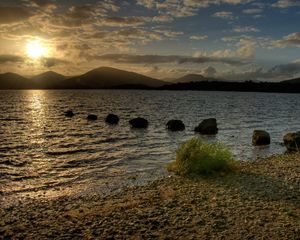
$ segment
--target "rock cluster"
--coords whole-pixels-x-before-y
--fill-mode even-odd
[[[209,118],[203,120],[199,125],[195,127],[194,131],[203,135],[216,135],[218,132],[217,120],[214,118]],[[284,135],[283,140],[284,144],[288,151],[300,151],[300,131],[293,133],[288,133]],[[255,146],[265,146],[270,145],[271,141],[270,135],[267,131],[263,130],[254,130],[252,137],[252,144]],[[140,117],[130,119],[129,123],[132,128],[140,129],[144,129],[148,127],[149,123],[147,119]],[[181,131],[185,130],[185,124],[180,120],[174,120],[174,119],[167,122],[166,126],[169,131]],[[114,114],[108,114],[105,119],[106,123],[114,125],[118,124],[120,120],[118,116]],[[71,118],[76,114],[71,110],[69,110],[64,113],[65,117]],[[87,120],[94,121],[98,119],[97,115],[91,114],[87,116]]]

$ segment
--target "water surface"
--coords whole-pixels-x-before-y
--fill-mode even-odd
[[[202,119],[214,117],[218,120],[219,134],[215,137],[203,137],[209,141],[221,141],[231,149],[238,160],[250,160],[273,154],[282,153],[284,149],[281,144],[283,135],[288,132],[299,130],[300,102],[300,95],[294,94],[219,92],[114,90],[37,90],[33,91],[0,91],[0,199],[7,203],[14,199],[26,197],[48,197],[69,194],[89,194],[97,192],[106,192],[120,188],[124,185],[141,183],[166,174],[165,165],[175,159],[175,150],[180,143],[194,135],[193,129]],[[271,135],[272,144],[268,147],[260,148],[250,145],[253,129],[266,129]],[[140,116],[147,118],[151,124],[147,130],[132,130],[127,122],[132,118]],[[169,119],[180,119],[187,125],[184,132],[170,133],[164,127]],[[107,113],[115,113],[121,118],[118,126],[109,126],[103,121]],[[93,123],[86,120],[87,114],[97,114],[99,119]],[[72,118],[66,118],[63,112],[71,109],[77,114]]]

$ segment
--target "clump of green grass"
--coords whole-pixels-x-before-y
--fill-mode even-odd
[[[216,173],[225,173],[232,170],[234,165],[234,161],[231,153],[223,144],[219,143],[211,143],[213,144],[203,142],[200,138],[195,137],[185,142],[178,147],[176,154],[176,161],[168,165],[168,170],[173,171],[180,175],[208,175]]]

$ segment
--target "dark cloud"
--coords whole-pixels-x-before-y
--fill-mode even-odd
[[[300,71],[300,63],[288,63],[290,64],[285,64],[277,65],[265,71],[261,68],[259,68],[239,73],[233,72],[229,72],[222,75],[224,78],[232,80],[261,80],[265,81],[272,80],[270,81],[280,80],[284,80],[299,77]]]
[[[57,26],[61,26],[73,28],[76,27],[80,27],[84,25],[95,24],[101,24],[101,20],[102,20],[111,12],[115,12],[119,10],[119,6],[112,1],[107,0],[105,1],[100,1],[96,4],[87,4],[72,6],[66,9],[60,9],[60,11],[56,11],[57,13],[50,20],[50,24]]]
[[[152,20],[150,19],[152,18],[144,17],[136,17],[132,16],[134,17],[110,17],[104,18],[101,22],[106,25],[111,26],[123,26],[138,25],[142,25]]]
[[[57,15],[56,16],[49,19],[51,25],[58,26],[68,27],[72,28],[76,27],[80,27],[84,25],[95,23],[96,21],[93,17],[93,12],[91,7],[86,5],[87,6],[81,6],[71,7],[68,11],[68,12]]]
[[[48,7],[52,8],[56,6],[55,0],[25,0],[26,4],[27,5],[33,7],[50,8]]]
[[[70,63],[67,61],[62,59],[54,58],[45,58],[41,59],[41,62],[44,67],[50,68],[55,66]]]
[[[217,72],[217,70],[213,67],[210,66],[208,67],[207,68],[203,70],[203,74],[208,77],[215,77],[215,76]]]
[[[153,64],[172,63],[183,64],[188,63],[201,64],[210,62],[215,63],[221,63],[233,65],[244,65],[249,63],[242,60],[227,58],[206,57],[204,56],[198,57],[194,57],[175,55],[141,55],[119,54],[107,54],[105,55],[97,56],[94,58],[98,59],[116,62],[117,63],[140,64]]]
[[[0,64],[11,63],[19,63],[24,61],[24,59],[22,57],[14,55],[0,55]]]
[[[23,8],[19,7],[0,7],[0,25],[3,24],[9,24],[22,21],[27,19],[31,17],[32,15],[30,12]]]
[[[290,64],[277,65],[269,70],[267,73],[267,75],[269,74],[272,78],[272,76],[277,77],[291,77],[295,76],[295,75],[300,73],[300,63],[288,63]]]

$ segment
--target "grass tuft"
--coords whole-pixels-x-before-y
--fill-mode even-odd
[[[208,175],[216,173],[224,173],[228,172],[232,170],[234,166],[234,161],[231,153],[223,144],[219,143],[215,143],[211,144],[203,142],[200,138],[195,137],[185,142],[178,147],[176,154],[176,160],[168,165],[168,170],[175,172],[180,175]]]

